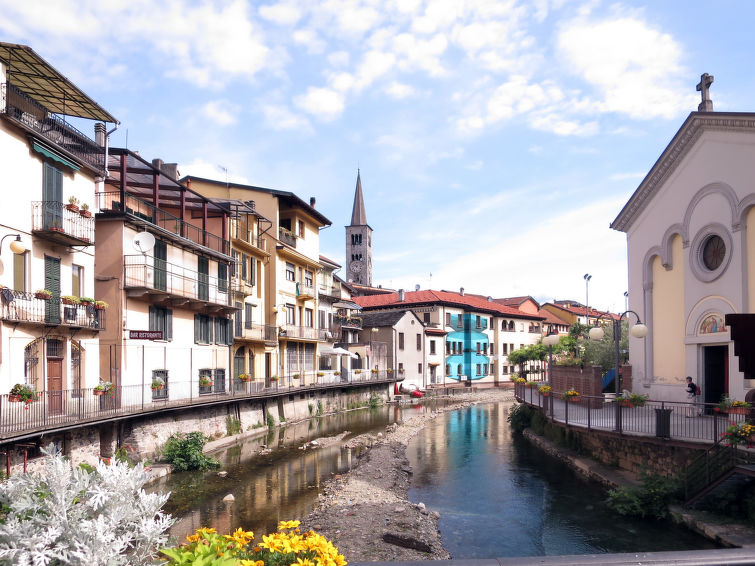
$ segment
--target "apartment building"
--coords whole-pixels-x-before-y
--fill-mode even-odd
[[[77,391],[97,384],[100,376],[99,359],[100,337],[108,326],[109,316],[95,286],[95,195],[101,187],[105,166],[105,123],[116,124],[116,119],[27,46],[0,42],[0,181],[4,201],[0,214],[0,391],[6,392],[16,383],[26,384],[39,391],[57,391],[46,401],[50,414],[62,411],[72,398],[61,391]],[[98,132],[94,140],[73,126],[73,122]]]

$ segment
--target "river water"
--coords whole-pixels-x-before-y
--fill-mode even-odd
[[[511,434],[506,417],[510,403],[491,403],[445,414],[431,422],[410,444],[407,454],[415,471],[409,498],[441,513],[440,526],[444,545],[455,558],[490,558],[494,557],[714,548],[707,540],[671,524],[623,519],[605,507],[602,488],[584,481],[562,464]],[[314,450],[299,449],[307,441],[350,431],[344,440],[366,432],[378,433],[407,413],[426,410],[420,407],[390,406],[356,411],[316,419],[272,431],[266,435],[243,441],[216,454],[228,476],[220,477],[217,472],[172,474],[152,484],[149,488],[173,492],[164,510],[179,519],[170,533],[180,541],[199,527],[214,527],[225,534],[240,526],[259,534],[274,531],[279,520],[301,518],[313,510],[321,485],[335,474],[346,473],[356,462],[356,454],[339,443]],[[227,494],[235,496],[232,503],[222,501]]]

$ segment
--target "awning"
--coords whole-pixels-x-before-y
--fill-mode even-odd
[[[34,139],[32,141],[32,149],[37,152],[75,171],[79,171],[80,169],[79,165],[78,165],[50,147]]]
[[[326,346],[322,346],[318,349],[321,355],[348,355],[352,357],[358,357],[357,355],[343,348],[337,347],[338,348],[333,348]]]
[[[320,346],[319,351],[320,355],[335,355],[334,349],[328,346]]]
[[[347,355],[354,358],[358,358],[359,356],[355,353],[353,353],[343,348],[338,347],[334,349],[334,353],[338,354],[339,355]]]
[[[360,310],[363,308],[356,303],[349,301],[341,301],[334,303],[333,308],[341,308],[355,310]]]

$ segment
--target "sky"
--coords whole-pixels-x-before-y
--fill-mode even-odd
[[[755,90],[753,21],[755,2],[679,0],[616,2],[568,0],[321,0],[210,1],[78,0],[0,0],[0,41],[27,44],[120,121],[110,144],[138,151],[143,157],[179,163],[179,172],[294,192],[306,201],[315,196],[317,209],[333,223],[321,231],[320,253],[344,265],[345,227],[350,219],[357,173],[360,169],[368,222],[373,229],[373,284],[391,288],[459,290],[497,297],[530,295],[540,300],[573,299],[601,309],[623,311],[627,279],[625,235],[608,227],[688,115],[701,101],[695,87],[704,71],[716,77],[710,93],[716,111],[753,111]]]

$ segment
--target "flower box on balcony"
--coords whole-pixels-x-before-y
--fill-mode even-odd
[[[36,299],[48,300],[51,298],[52,294],[49,290],[43,289],[41,290],[37,290],[34,295]]]

